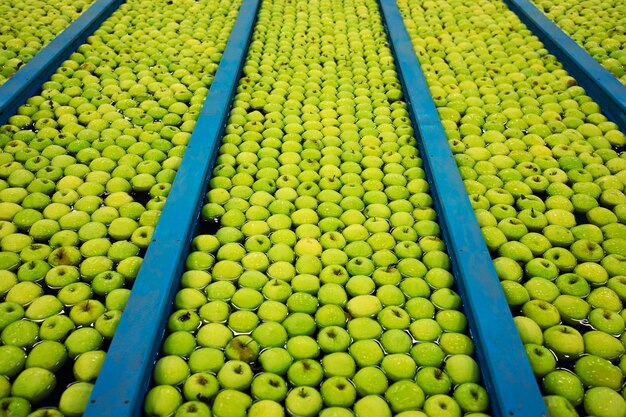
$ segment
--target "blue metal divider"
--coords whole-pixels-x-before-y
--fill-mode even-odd
[[[626,87],[563,31],[528,0],[503,0],[504,2],[541,41],[550,52],[557,57],[567,71],[576,79],[590,97],[599,104],[605,115],[612,121],[617,124],[622,131],[626,131]]]
[[[143,400],[150,382],[152,369],[164,334],[167,319],[172,309],[172,301],[179,285],[179,279],[197,226],[205,192],[220,144],[221,134],[228,116],[231,102],[248,47],[260,0],[243,0],[242,4],[219,66],[176,177],[120,322],[107,354],[84,415],[86,417],[121,417],[142,415]]]
[[[5,124],[9,117],[15,114],[17,110],[27,99],[40,90],[43,83],[47,81],[63,61],[67,59],[113,12],[122,4],[125,0],[97,0],[53,40],[20,69],[6,82],[0,88],[0,125]]]
[[[428,177],[434,202],[463,303],[486,387],[490,395],[492,415],[542,417],[548,416],[538,385],[531,369],[497,276],[460,176],[428,87],[395,0],[379,0],[384,19],[397,65],[397,71],[403,87],[411,118],[416,128],[419,149]]]

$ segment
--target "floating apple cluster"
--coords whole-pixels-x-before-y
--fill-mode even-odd
[[[164,1],[126,1],[44,84],[40,95],[32,97],[0,129],[0,325],[0,416],[25,416],[34,408],[41,408],[32,415],[81,415],[129,294],[197,118],[238,11],[239,3],[184,0],[175,3]]]
[[[622,1],[616,0],[554,1],[548,1],[534,0],[535,5],[542,11],[579,44],[585,48],[592,56],[624,84],[626,84],[626,6]]]
[[[501,2],[479,1],[467,6],[463,1],[398,1],[417,53],[488,247],[531,363],[552,415],[625,416],[624,381],[626,366],[624,329],[626,292],[626,159],[624,153],[625,135],[601,114],[599,106],[593,102],[525,26]]]
[[[487,392],[480,384],[480,376],[459,295],[453,290],[453,280],[421,161],[376,2],[372,0],[329,0],[297,2],[263,2],[201,214],[205,224],[192,243],[160,355],[153,370],[153,383],[144,404],[145,416],[190,415],[225,417],[254,416],[363,416],[486,415],[489,405]]]
[[[84,11],[94,0],[79,1],[67,0],[59,0],[52,2],[37,0],[22,1],[18,0],[8,0],[0,4],[0,86],[19,69],[62,31]]]

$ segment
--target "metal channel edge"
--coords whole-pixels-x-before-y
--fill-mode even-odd
[[[626,131],[626,87],[587,52],[528,0],[502,0],[541,41],[549,52],[556,56],[566,69],[579,83],[590,97],[599,104],[604,114],[612,121],[618,125],[621,131]]]
[[[126,0],[97,0],[47,45],[43,48],[27,63],[22,67],[6,82],[0,88],[0,125],[5,124],[9,118],[16,113],[18,108],[25,103],[27,99],[40,90],[43,83],[47,81],[60,65],[65,60],[117,9]]]
[[[397,65],[397,70],[417,135],[419,149],[429,181],[433,198],[456,279],[456,283],[463,300],[464,310],[469,322],[471,336],[475,343],[478,360],[490,398],[492,415],[512,417],[517,416],[548,417],[547,411],[537,383],[528,361],[497,276],[460,176],[427,84],[395,0],[379,0],[386,28]]]
[[[166,323],[172,308],[172,304],[197,225],[207,185],[217,155],[222,134],[249,44],[260,0],[243,0],[222,58],[164,208],[125,309],[90,398],[84,417],[128,417],[142,415],[143,400],[151,380],[152,369],[164,335]]]

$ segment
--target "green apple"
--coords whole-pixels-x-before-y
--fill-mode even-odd
[[[358,395],[362,396],[371,395],[382,395],[388,389],[388,381],[383,371],[376,367],[364,367],[358,371],[352,379],[353,382],[357,390]]]
[[[618,339],[611,335],[601,331],[594,330],[584,333],[583,335],[585,346],[585,352],[591,355],[595,355],[608,360],[613,361],[622,356],[625,351],[625,347]]]
[[[302,416],[304,417],[317,415],[323,406],[323,402],[321,394],[314,388],[306,386],[302,386],[296,388],[289,392],[285,401],[285,404],[287,411],[295,415]]]
[[[159,359],[154,366],[153,374],[154,382],[158,385],[177,385],[183,382],[189,375],[190,371],[186,361],[179,356],[167,355]]]
[[[75,358],[79,355],[88,351],[99,349],[103,341],[103,337],[96,329],[89,327],[81,327],[72,332],[66,339],[64,343],[67,349],[69,358]]]
[[[233,389],[242,390],[246,389],[251,385],[253,378],[253,373],[251,367],[245,362],[237,360],[230,360],[224,364],[224,365],[219,371],[217,375],[218,380],[221,386],[227,389]]]
[[[19,320],[13,322],[6,326],[0,335],[3,344],[6,345],[16,346],[22,348],[31,348],[39,339],[39,326],[33,322],[25,320]]]
[[[620,394],[609,388],[603,387],[594,387],[586,391],[583,404],[586,413],[600,417],[612,417],[626,414],[626,401]]]
[[[480,378],[480,374],[478,366],[474,359],[468,355],[460,354],[453,355],[447,358],[444,370],[448,375],[454,384],[460,384],[466,382],[477,382]]]
[[[322,365],[317,361],[309,359],[300,359],[292,363],[287,372],[288,381],[295,386],[304,386],[315,387],[322,381],[324,374]]]
[[[425,398],[424,392],[419,385],[412,381],[408,380],[404,380],[393,383],[385,393],[385,398],[394,413],[400,413],[404,411],[417,409],[423,406]]]
[[[542,384],[544,391],[549,395],[558,395],[567,399],[575,408],[582,404],[585,391],[582,383],[578,377],[573,373],[569,371],[561,369],[557,369],[550,372],[544,376]]]
[[[577,330],[572,327],[564,325],[557,325],[549,328],[544,331],[544,342],[545,346],[553,351],[560,360],[573,360],[577,358],[585,352],[585,347],[583,337]]]
[[[346,377],[334,376],[325,380],[321,385],[320,392],[326,407],[344,407],[349,408],[354,404],[357,394],[356,389]]]
[[[461,408],[455,399],[445,394],[437,394],[426,398],[423,409],[427,415],[435,417],[441,417],[445,416],[456,417],[461,416],[462,412]]]
[[[619,389],[622,383],[623,377],[619,368],[607,360],[593,355],[587,355],[589,356],[584,356],[577,360],[575,364],[575,371],[578,376],[584,385],[593,387],[602,386],[611,388],[616,390]]]
[[[573,405],[565,398],[557,395],[547,395],[542,398],[550,415],[567,417],[571,417],[578,416],[577,412]]]
[[[208,402],[215,397],[219,390],[219,384],[217,378],[212,374],[201,372],[193,374],[186,378],[182,387],[183,396],[188,401],[193,400],[197,400],[205,402]]]
[[[453,397],[464,412],[476,413],[485,412],[489,409],[489,398],[486,390],[481,386],[477,384],[469,382],[460,385],[455,388],[453,395]]]
[[[1,399],[0,400],[0,409],[5,410],[6,415],[25,417],[30,413],[31,408],[31,404],[27,399],[19,397],[6,397]]]
[[[54,374],[47,369],[36,367],[32,367],[24,370],[14,379],[11,389],[11,395],[24,398],[35,404],[43,401],[54,389],[56,385],[56,378]]]
[[[367,395],[358,400],[355,404],[353,408],[354,412],[357,417],[364,417],[370,415],[374,415],[382,417],[391,417],[392,413],[389,404],[385,400],[380,397],[376,395]],[[402,402],[398,402],[398,405],[401,406]]]
[[[169,385],[157,385],[149,390],[144,401],[144,414],[151,416],[173,415],[183,402],[183,397],[179,390]],[[82,415],[81,405],[84,399],[84,405],[86,406],[93,385],[86,383],[79,383],[71,386],[66,390],[67,394],[67,400],[68,406],[64,408],[71,411],[73,415]],[[75,388],[69,392],[67,390],[79,384],[85,384]],[[61,412],[68,413],[60,405]],[[75,394],[76,398],[69,397],[71,394]]]
[[[13,378],[21,372],[24,368],[27,357],[22,349],[16,346],[9,345],[0,346],[0,351],[2,354],[2,358],[0,361],[0,372],[8,378]]]
[[[287,394],[287,385],[284,379],[278,375],[270,373],[261,373],[256,376],[253,381],[251,387],[251,392],[253,397],[259,400],[270,400],[278,402],[283,401]]]
[[[25,364],[27,368],[34,367],[42,368],[52,372],[56,372],[65,364],[67,357],[67,351],[64,345],[61,342],[44,340],[33,347],[33,348],[29,353]]]
[[[88,382],[94,381],[97,377],[104,361],[106,354],[103,350],[96,350],[83,353],[77,357],[73,367],[73,374],[77,381]]]
[[[450,379],[444,371],[434,366],[423,366],[417,373],[415,381],[426,395],[445,394],[449,393],[452,386]]]
[[[274,401],[268,400],[262,400],[254,402],[248,411],[248,416],[253,417],[271,417],[269,416],[283,417],[285,413],[283,406],[279,403]]]
[[[195,401],[188,401],[179,406],[174,415],[176,417],[201,417],[199,416],[207,417],[211,417],[211,412],[209,406],[203,402],[193,400]]]

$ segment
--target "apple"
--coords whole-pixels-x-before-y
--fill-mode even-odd
[[[211,416],[211,412],[208,405],[200,401],[187,401],[178,407],[174,416],[177,417],[189,417],[194,416],[198,417],[203,416]]]
[[[278,402],[283,401],[287,394],[287,385],[283,378],[278,375],[270,373],[261,373],[256,376],[253,381],[251,387],[251,392],[254,398],[261,400],[270,400]]]
[[[45,340],[34,346],[27,356],[25,364],[26,368],[36,367],[45,369],[51,372],[56,372],[65,364],[67,357],[67,351],[65,347],[61,342]]]
[[[92,299],[86,299],[74,305],[70,311],[69,316],[75,324],[79,326],[84,325],[92,324],[105,312],[106,308],[100,301]]]
[[[225,363],[224,354],[221,350],[213,348],[204,347],[194,350],[189,356],[188,362],[190,371],[193,373],[204,372],[217,372]]]
[[[618,393],[611,389],[604,387],[591,387],[585,394],[583,406],[587,414],[602,417],[611,417],[626,414],[626,400]]]
[[[389,354],[394,353],[407,353],[410,351],[412,344],[412,340],[410,335],[405,331],[398,329],[391,329],[383,333],[380,339],[381,344],[384,350]]]
[[[219,390],[219,384],[217,378],[212,374],[201,372],[193,374],[186,378],[182,387],[183,396],[187,400],[197,400],[207,402],[214,398]]]
[[[222,368],[218,371],[217,378],[221,386],[227,389],[234,389],[243,390],[251,385],[253,378],[253,374],[249,365],[245,362],[237,360],[231,360],[226,362]]]
[[[391,385],[385,394],[385,398],[394,413],[400,413],[404,411],[417,409],[423,406],[425,397],[424,393],[418,384],[404,379],[403,381],[399,381]]]
[[[153,375],[154,380],[157,385],[177,385],[185,380],[189,376],[190,370],[185,360],[177,356],[169,355],[160,358],[154,366]]]
[[[622,356],[625,350],[624,346],[614,337],[602,331],[593,330],[585,333],[583,335],[585,346],[585,352],[608,360],[613,361]]]
[[[450,391],[452,384],[447,374],[442,370],[433,366],[423,366],[417,373],[415,380],[426,395],[442,394],[446,394]]]
[[[445,394],[437,394],[427,398],[423,408],[427,415],[432,416],[460,416],[462,412],[461,408],[455,399]]]
[[[6,345],[16,346],[22,348],[31,348],[39,339],[39,326],[33,322],[25,320],[19,320],[13,322],[6,326],[0,335],[3,344]]]
[[[623,376],[619,368],[607,360],[593,355],[582,356],[582,357],[576,361],[574,369],[583,384],[587,386],[595,387],[599,386],[608,387],[616,390],[620,388],[623,380]]]
[[[478,366],[473,358],[464,354],[455,354],[446,359],[444,370],[448,375],[453,383],[454,384],[460,384],[466,382],[477,382],[480,378],[480,374]]]
[[[563,320],[564,324],[575,325],[586,319],[590,310],[590,306],[584,299],[571,295],[564,294],[557,297],[553,302],[553,304],[557,309]]]
[[[228,359],[239,360],[250,363],[255,360],[258,356],[260,348],[256,340],[249,336],[245,335],[238,335],[229,341],[224,350],[225,354]]]
[[[556,368],[556,358],[552,352],[547,347],[532,343],[528,343],[524,345],[527,356],[534,374],[539,377],[543,376]]]
[[[350,343],[350,334],[344,329],[338,326],[328,326],[323,328],[318,332],[317,341],[322,351],[326,353],[339,352],[346,351]]]
[[[20,305],[16,303],[12,302],[2,302],[0,305],[0,312],[2,313],[0,316],[0,331],[4,329],[8,325],[24,317],[24,308]]]
[[[365,416],[373,414],[378,416],[383,417],[391,416],[392,414],[390,407],[385,400],[380,397],[376,395],[367,395],[358,400],[355,404],[353,408],[354,412],[357,417]],[[397,405],[401,406],[400,404]]]
[[[522,306],[522,313],[527,317],[534,321],[544,330],[559,323],[561,318],[559,312],[555,306],[543,300],[530,300]]]
[[[25,398],[32,403],[39,403],[45,399],[54,389],[57,381],[55,375],[47,369],[36,367],[31,367],[22,371],[14,380],[11,389],[11,393],[13,396]]]
[[[259,357],[259,363],[265,372],[274,373],[278,375],[285,375],[292,364],[293,359],[287,350],[282,348],[277,347],[275,348],[269,348],[262,351]]]
[[[288,381],[295,386],[306,386],[313,387],[318,385],[322,381],[324,374],[323,367],[319,362],[309,359],[302,359],[292,363],[287,372]]]
[[[321,386],[320,391],[325,407],[344,407],[348,408],[352,406],[356,400],[357,393],[355,387],[347,378],[340,376],[332,376],[324,381]]]
[[[93,389],[93,384],[86,382],[77,382],[68,386],[63,392],[59,401],[59,410],[64,416],[73,417],[81,416],[84,412],[90,397]],[[144,411],[149,415],[162,415],[163,412],[169,413],[173,413],[181,402],[179,393],[175,388],[167,386],[155,387],[148,392],[144,406]]]
[[[9,345],[0,346],[0,351],[3,355],[0,364],[0,369],[7,378],[13,378],[21,372],[24,368],[27,357],[22,349],[16,346]]]
[[[288,339],[285,346],[288,351],[292,356],[296,360],[301,359],[312,358],[310,359],[316,358],[319,354],[319,348],[317,344],[316,340],[309,336],[303,335],[298,335],[292,337]]]
[[[321,394],[314,388],[306,386],[300,386],[290,391],[285,401],[285,404],[287,411],[295,415],[304,416],[312,416],[317,415],[323,406],[323,402]]]
[[[609,334],[616,335],[620,334],[624,331],[625,325],[624,319],[614,311],[601,308],[592,309],[588,316],[588,321],[594,329],[603,331]]]
[[[414,365],[414,362],[410,355],[399,353],[392,353],[384,356],[381,362],[381,367],[390,381],[396,381],[406,379],[412,379],[415,375],[416,369]]]
[[[6,414],[4,415],[13,415],[22,417],[22,416],[26,417],[30,412],[31,408],[31,404],[27,399],[19,397],[7,397],[0,399],[0,407]]]
[[[151,416],[173,415],[183,402],[183,398],[179,390],[169,385],[158,385],[151,388],[146,395],[144,402],[144,414]],[[93,386],[87,383],[77,383],[69,387],[64,393],[66,397],[65,401],[67,405],[64,407],[59,406],[60,410],[67,415],[80,415],[86,405]],[[67,414],[69,410],[73,414]],[[75,393],[74,397],[70,396]]]
[[[583,336],[575,329],[569,326],[563,325],[558,325],[549,328],[544,331],[544,344],[556,354],[559,359],[564,360],[571,360],[576,358],[583,354],[585,350]]]
[[[556,395],[547,395],[542,398],[550,415],[567,416],[577,416],[578,414],[572,404],[563,397]]]
[[[544,391],[549,395],[558,395],[566,399],[575,407],[582,405],[585,391],[582,383],[578,377],[572,372],[562,369],[558,369],[550,372],[544,376],[542,384]]]
[[[454,389],[453,397],[464,412],[478,413],[487,411],[489,407],[489,398],[486,390],[481,385],[469,382],[460,385]]]

